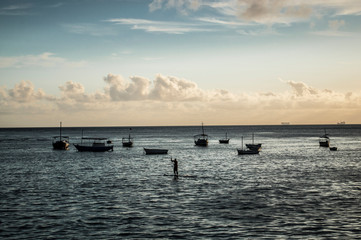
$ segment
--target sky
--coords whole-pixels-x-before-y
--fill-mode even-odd
[[[361,124],[361,0],[355,0],[197,0],[17,0],[0,0],[0,127],[57,127],[62,120],[64,126],[153,126],[204,125],[271,125],[286,122],[293,124],[335,124],[341,121],[351,124]]]

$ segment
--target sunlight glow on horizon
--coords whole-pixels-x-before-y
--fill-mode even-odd
[[[179,1],[157,0],[147,2],[119,1],[110,0],[106,6],[97,1],[80,1],[51,4],[46,1],[29,1],[26,5],[20,0],[5,0],[0,3],[0,26],[3,33],[0,37],[0,127],[57,126],[58,121],[66,119],[68,126],[150,126],[197,125],[202,121],[210,125],[271,125],[286,122],[293,124],[335,124],[341,121],[351,124],[361,124],[361,67],[361,32],[359,25],[361,18],[361,6],[358,0],[338,0],[305,2],[293,0],[286,1],[258,0],[220,1]]]

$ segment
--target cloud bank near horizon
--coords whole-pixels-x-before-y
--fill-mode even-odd
[[[59,118],[63,117],[81,124],[99,125],[99,120],[104,125],[135,125],[190,124],[208,120],[215,124],[278,124],[282,121],[290,121],[294,123],[334,123],[341,120],[351,122],[356,116],[360,118],[361,98],[361,93],[342,93],[326,89],[321,90],[307,85],[303,82],[288,81],[280,80],[290,87],[290,90],[281,93],[267,92],[260,92],[236,94],[224,89],[205,90],[198,87],[196,83],[186,79],[158,74],[152,81],[146,78],[138,76],[133,76],[126,80],[121,75],[109,74],[103,78],[106,87],[93,93],[88,93],[83,85],[76,82],[68,81],[59,87],[60,96],[49,95],[41,89],[36,89],[31,81],[22,81],[10,89],[4,86],[0,86],[0,110],[2,117],[0,121],[0,125],[5,126],[15,123],[26,126],[26,119],[40,119],[57,122]]]

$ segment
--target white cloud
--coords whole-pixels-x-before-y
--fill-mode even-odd
[[[58,86],[62,93],[62,96],[59,103],[62,104],[65,102],[69,103],[78,102],[83,103],[87,103],[102,102],[107,100],[106,96],[102,93],[98,92],[93,94],[87,94],[83,85],[79,83],[76,83],[71,81],[67,81],[64,86]]]
[[[70,125],[83,124],[120,125],[124,124],[135,125],[194,124],[206,117],[207,121],[217,124],[278,124],[285,120],[294,123],[334,123],[342,119],[348,122],[359,123],[361,103],[361,92],[343,93],[331,90],[314,88],[303,82],[282,81],[290,87],[290,91],[278,92],[259,92],[235,94],[223,89],[205,90],[198,87],[196,83],[186,79],[158,74],[153,81],[143,77],[131,77],[127,80],[119,75],[109,74],[104,77],[105,88],[94,93],[87,93],[85,87],[78,83],[70,81],[59,87],[61,93],[61,97],[49,96],[40,89],[36,90],[31,82],[22,81],[10,90],[0,86],[0,109],[3,119],[13,119],[19,122],[19,115],[23,115],[24,121],[35,112],[41,121],[52,118],[56,115],[66,115]],[[354,116],[348,119],[343,116]],[[0,120],[1,125],[7,124]],[[123,117],[119,118],[120,112]]]
[[[29,14],[28,11],[28,9],[30,9],[32,5],[30,4],[13,4],[15,5],[11,5],[5,6],[0,8],[0,15],[5,15],[14,16],[21,15],[25,15]]]
[[[330,20],[329,23],[329,27],[330,29],[335,31],[339,30],[340,27],[345,25],[345,21],[343,20]]]
[[[326,12],[332,15],[361,15],[361,2],[358,0],[331,0],[327,1],[321,0],[308,1],[290,0],[237,0],[215,1],[211,0],[195,1],[196,7],[192,7],[183,0],[154,0],[149,6],[150,11],[173,8],[182,13],[187,13],[206,8],[210,8],[216,11],[222,16],[237,17],[241,21],[249,21],[261,24],[274,24],[278,23],[285,24],[289,24],[295,22],[304,21],[312,16],[323,16]]]
[[[154,87],[150,94],[150,98],[152,99],[164,101],[202,101],[205,97],[205,92],[199,89],[196,83],[183,79],[168,76],[168,77],[158,74],[154,82]]]
[[[162,21],[154,21],[143,19],[116,18],[114,19],[109,19],[105,21],[109,22],[124,25],[131,25],[133,30],[143,30],[147,32],[158,32],[170,34],[182,34],[192,32],[210,31],[208,30],[200,27],[194,24],[190,24],[174,22]]]
[[[328,25],[329,29],[321,31],[314,31],[310,33],[312,34],[321,36],[332,37],[346,37],[354,35],[354,34],[350,32],[340,31],[339,29],[343,26],[344,26],[346,22],[343,20],[339,20],[335,19],[337,20],[332,20],[328,21]]]
[[[109,95],[110,99],[114,101],[120,101],[139,100],[143,100],[147,98],[148,93],[149,89],[150,81],[144,78],[140,77],[132,77],[130,78],[132,82],[130,84],[126,81],[119,75],[108,74],[104,79],[104,80],[109,86],[105,88],[106,95]]]
[[[197,10],[201,5],[201,1],[199,0],[170,0],[166,1],[162,0],[154,0],[153,2],[149,4],[149,10],[152,12],[160,9],[164,7],[165,8],[167,9],[172,8],[176,9],[178,12],[184,15],[187,15],[190,10],[193,11]]]
[[[238,2],[239,6],[238,15],[239,18],[247,21],[252,21],[264,24],[273,23],[288,23],[302,19],[307,18],[311,15],[312,11],[311,7],[307,5],[294,2],[294,4],[290,4],[290,1],[278,0],[239,0]]]
[[[33,84],[29,81],[21,81],[20,83],[15,85],[13,89],[8,90],[4,87],[0,87],[0,96],[2,101],[6,101],[10,102],[12,101],[20,103],[26,103],[33,102],[39,100],[46,100],[51,101],[55,99],[55,98],[46,94],[45,93],[42,89],[35,90]]]
[[[54,53],[46,52],[43,53],[38,55],[29,55],[10,57],[1,57],[0,55],[0,68],[13,68],[36,67],[42,67],[46,68],[51,67],[57,67],[61,66],[70,67],[80,67],[84,65],[85,63],[84,61],[76,62],[71,62],[64,58],[56,57]]]
[[[100,24],[81,23],[77,23],[79,24],[62,24],[62,27],[67,31],[71,33],[82,34],[83,34],[100,37],[101,36],[113,36],[118,34],[116,30],[108,26],[98,25]]]

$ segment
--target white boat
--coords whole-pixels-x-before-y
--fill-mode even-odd
[[[202,134],[195,135],[194,137],[194,141],[195,145],[200,146],[207,146],[208,144],[208,135],[204,133],[203,121],[202,124]]]

